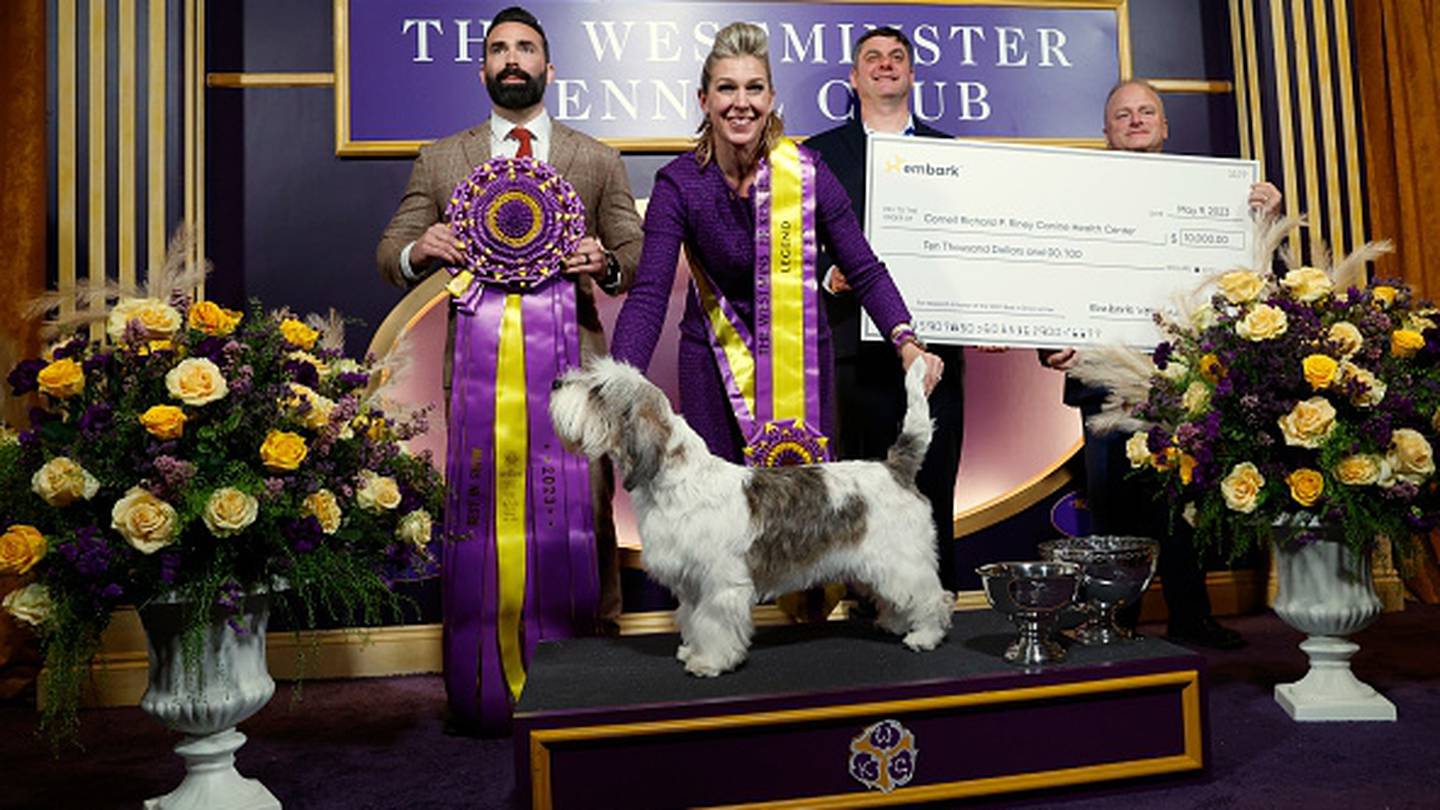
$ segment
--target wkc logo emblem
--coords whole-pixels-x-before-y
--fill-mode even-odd
[[[870,726],[850,742],[849,772],[857,780],[869,788],[887,793],[910,782],[915,773],[918,753],[913,734],[896,720],[884,720]]]

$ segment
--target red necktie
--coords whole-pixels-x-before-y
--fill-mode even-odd
[[[522,126],[517,126],[510,131],[507,137],[519,141],[519,146],[516,153],[516,157],[533,157],[531,141],[533,136],[531,132]]]

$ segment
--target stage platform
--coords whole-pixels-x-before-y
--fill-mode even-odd
[[[677,635],[572,640],[542,644],[536,651],[515,717],[519,785],[528,787],[535,808],[745,806],[837,807],[895,805],[1204,769],[1208,760],[1204,659],[1184,648],[1152,638],[1110,647],[1070,647],[1067,662],[1031,672],[1008,664],[1000,657],[1016,630],[994,611],[958,612],[948,641],[932,653],[911,653],[897,639],[858,621],[759,629],[745,666],[717,679],[689,677],[675,658]]]

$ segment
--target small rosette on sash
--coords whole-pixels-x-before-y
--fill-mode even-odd
[[[746,465],[753,467],[776,467],[806,465],[820,463],[828,459],[828,438],[800,420],[786,420],[777,422],[768,422],[750,438],[744,450]]]
[[[449,269],[453,277],[448,289],[458,298],[470,291],[473,281],[521,293],[535,288],[560,271],[565,257],[573,253],[584,234],[585,210],[581,199],[572,186],[547,163],[524,157],[493,159],[477,166],[456,188],[446,210],[447,219],[466,256],[466,267]]]

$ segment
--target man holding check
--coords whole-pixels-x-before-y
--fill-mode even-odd
[[[1214,622],[1203,573],[1189,537],[1172,537],[1162,507],[1157,508],[1148,495],[1133,492],[1124,477],[1129,465],[1124,452],[1125,436],[1096,434],[1085,430],[1084,456],[1087,485],[1086,498],[1092,519],[1092,530],[1097,534],[1155,536],[1161,541],[1159,569],[1169,616],[1168,638],[1179,642],[1222,649],[1233,649],[1245,645],[1241,635]],[[1108,149],[1136,152],[1161,152],[1168,135],[1168,122],[1158,92],[1144,80],[1127,80],[1116,85],[1107,96],[1103,128]],[[1079,408],[1085,421],[1101,410],[1107,391],[1086,385],[1067,374],[1064,391],[1064,403]],[[1247,204],[1269,216],[1279,211],[1283,196],[1272,183],[1261,181],[1251,186]],[[1049,367],[1066,372],[1079,361],[1079,352],[1074,348],[1040,352],[1042,360]]]

